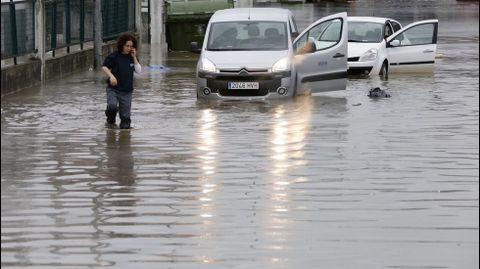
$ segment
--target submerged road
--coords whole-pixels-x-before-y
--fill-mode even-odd
[[[197,102],[194,91],[196,56],[189,53],[159,54],[157,48],[143,45],[141,59],[145,70],[136,80],[130,131],[104,129],[105,90],[104,75],[90,71],[1,98],[1,268],[309,268],[349,269],[404,268],[412,269],[441,268],[471,269],[479,267],[479,98],[478,3],[455,4],[447,1],[414,1],[400,8],[384,8],[384,16],[398,16],[402,23],[437,15],[440,20],[439,52],[445,56],[437,61],[434,73],[392,75],[384,82],[377,77],[349,79],[347,91],[272,102],[237,102],[209,103]],[[344,4],[324,3],[292,7],[302,27],[321,15],[345,8]],[[388,90],[392,98],[369,99],[368,89],[379,86]],[[366,11],[351,3],[348,12],[359,14]],[[147,68],[159,64],[168,68]]]

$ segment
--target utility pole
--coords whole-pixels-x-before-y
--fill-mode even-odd
[[[164,26],[165,19],[164,15],[165,7],[165,0],[150,0],[151,24],[151,44],[156,44],[165,45],[165,24]]]
[[[94,66],[96,70],[100,69],[102,64],[103,58],[103,30],[102,32],[103,27],[102,16],[101,5],[102,1],[100,0],[94,0],[94,13],[93,20],[94,28],[93,26],[94,42]]]
[[[43,83],[45,79],[45,22],[45,5],[44,0],[37,0],[35,3],[35,33],[36,57],[40,60],[41,64],[41,82]]]
[[[151,34],[150,47],[150,62],[154,64],[159,64],[163,62],[166,55],[167,49],[165,36],[165,0],[150,0],[150,14],[151,18],[150,27]]]
[[[135,3],[135,28],[138,34],[139,38],[139,46],[141,45],[143,38],[144,32],[142,20],[142,1],[140,0],[136,0]]]

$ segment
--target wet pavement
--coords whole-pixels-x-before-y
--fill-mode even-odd
[[[385,82],[377,78],[349,78],[347,91],[274,102],[239,102],[207,103],[197,102],[194,90],[195,55],[184,53],[159,54],[157,49],[144,45],[141,59],[145,66],[161,64],[167,68],[148,68],[137,78],[132,113],[133,131],[108,130],[104,128],[105,91],[103,74],[91,71],[1,98],[1,268],[366,268],[442,268],[473,269],[479,266],[479,77],[478,2],[432,1],[399,1],[403,6],[393,6],[397,1],[385,1],[370,12],[377,16],[391,16],[405,23],[434,16],[440,18],[439,58],[433,74],[391,75]],[[290,6],[303,29],[317,17],[346,9],[341,4],[324,3],[304,6]],[[379,86],[388,90],[393,97],[375,100],[367,97],[368,89]],[[356,1],[346,6],[353,15],[366,14],[366,1]]]

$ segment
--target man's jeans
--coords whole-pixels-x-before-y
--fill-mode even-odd
[[[132,92],[126,92],[120,91],[107,87],[106,91],[107,99],[107,108],[105,112],[107,117],[107,122],[112,125],[115,124],[116,114],[118,110],[120,118],[121,119],[120,128],[124,128],[126,129],[130,128],[130,121],[132,96]]]

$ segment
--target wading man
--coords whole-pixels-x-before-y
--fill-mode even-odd
[[[131,107],[133,88],[133,72],[141,73],[141,66],[138,61],[136,47],[137,49],[137,39],[131,34],[125,33],[120,35],[117,41],[117,50],[106,57],[102,69],[108,77],[106,93],[107,99],[107,107],[105,112],[107,117],[107,122],[106,124],[108,128],[116,128],[116,115],[119,111],[120,121],[120,129],[129,129],[131,122]]]

